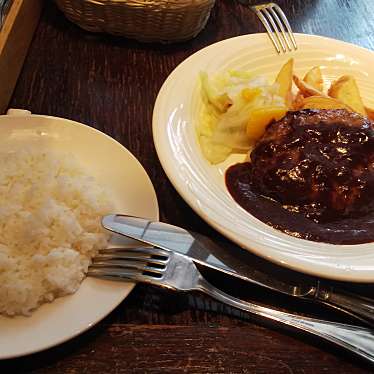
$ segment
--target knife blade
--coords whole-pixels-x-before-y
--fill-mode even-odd
[[[193,259],[196,263],[265,288],[291,296],[313,300],[322,303],[339,310],[361,321],[374,326],[374,300],[345,290],[339,290],[331,285],[324,285],[321,280],[305,275],[294,276],[290,279],[289,274],[285,277],[278,265],[271,265],[268,261],[259,259],[251,254],[250,262],[246,256],[247,251],[240,249],[228,249],[218,245],[206,236],[172,225],[161,222],[150,221],[144,218],[125,215],[108,215],[103,217],[102,222],[103,227],[110,231],[149,245],[155,246],[165,250],[174,251]],[[258,261],[267,263],[273,269],[264,271],[259,265]],[[369,290],[372,295],[372,286]]]
[[[257,267],[252,266],[247,262],[243,261],[243,255],[226,250],[208,238],[200,234],[188,231],[182,228],[161,222],[150,221],[143,218],[124,215],[107,215],[102,220],[102,226],[108,230],[150,245],[156,246],[163,249],[177,252],[191,258],[196,262],[202,265],[269,289],[289,295],[302,297],[315,293],[318,284],[311,284],[299,282],[296,284],[290,284],[285,282],[280,278],[262,271]]]

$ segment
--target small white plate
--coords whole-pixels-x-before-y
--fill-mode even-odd
[[[152,184],[144,169],[134,156],[120,144],[108,136],[92,128],[76,122],[60,118],[30,114],[20,116],[0,116],[0,134],[2,149],[16,150],[26,146],[62,151],[73,154],[87,170],[87,174],[95,177],[114,199],[117,212],[146,217],[158,221],[158,205],[156,195]],[[0,359],[12,358],[40,351],[61,343],[87,330],[102,319],[124,300],[133,288],[135,284],[106,281],[86,277],[76,294],[57,299],[49,304],[44,304],[29,317],[21,317],[9,318],[0,316]],[[15,114],[25,114],[16,110]]]
[[[344,74],[351,74],[356,77],[365,103],[372,107],[374,103],[374,53],[354,45],[327,38],[296,33],[298,51],[278,56],[275,51],[266,34],[252,34],[225,40],[202,49],[181,63],[171,74],[165,82],[160,91],[155,105],[153,119],[153,131],[154,141],[159,158],[167,175],[180,194],[193,209],[212,226],[242,247],[254,253],[280,265],[317,276],[340,280],[360,282],[374,282],[374,243],[358,245],[335,245],[308,241],[291,237],[268,226],[255,218],[239,206],[228,193],[224,181],[224,173],[229,165],[245,160],[243,155],[234,155],[220,165],[212,166],[203,157],[197,139],[195,129],[203,103],[198,83],[198,73],[205,70],[208,74],[220,73],[231,69],[248,70],[274,79],[281,66],[291,57],[295,57],[295,72],[302,76],[307,70],[317,65],[321,66],[326,86],[333,80]]]

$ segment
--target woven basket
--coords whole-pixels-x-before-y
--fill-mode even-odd
[[[197,35],[205,27],[215,0],[55,0],[58,6],[70,20],[86,30],[93,32],[105,32],[149,42],[171,42],[187,40]]]

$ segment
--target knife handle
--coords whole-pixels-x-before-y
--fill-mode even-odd
[[[372,299],[357,295],[345,291],[337,290],[332,288],[330,289],[320,289],[314,296],[314,298],[337,309],[339,309],[368,324],[374,327],[374,300]]]
[[[198,290],[225,304],[240,310],[289,326],[322,338],[348,350],[374,363],[374,344],[373,346],[374,331],[369,328],[310,318],[285,312],[275,309],[239,299],[227,294],[208,283],[200,274],[198,284],[195,290]]]

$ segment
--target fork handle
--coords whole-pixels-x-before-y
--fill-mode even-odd
[[[350,314],[354,317],[359,319],[373,326],[374,326],[374,307],[373,300],[359,295],[353,295],[348,292],[335,289],[320,289],[315,295],[311,295],[311,298],[314,298],[328,305],[336,308]]]
[[[374,363],[374,332],[370,329],[358,326],[343,324],[335,322],[321,320],[295,315],[255,304],[233,297],[227,294],[208,283],[204,278],[200,277],[199,282],[198,290],[225,304],[229,305],[235,308],[266,318],[273,320],[278,322],[301,330],[324,339],[344,348]]]

